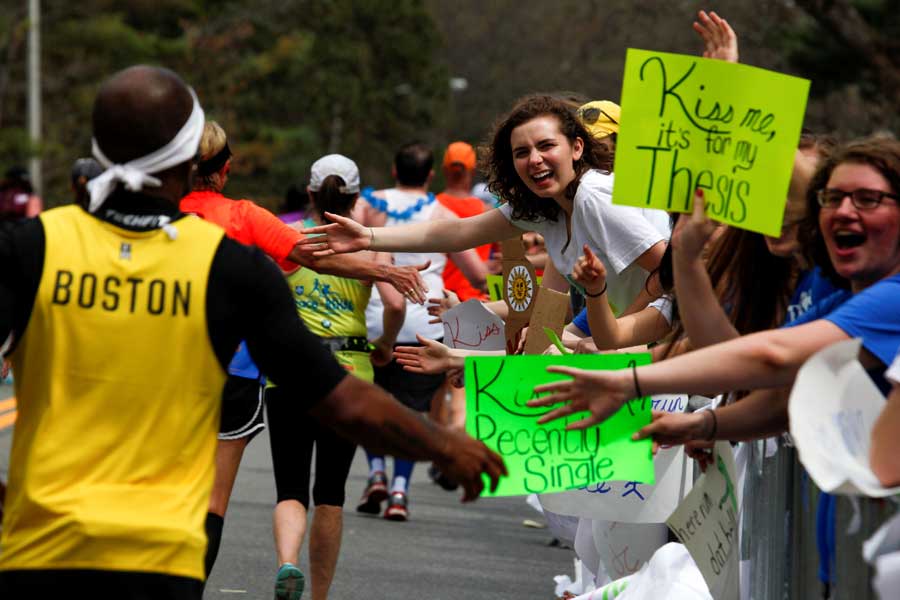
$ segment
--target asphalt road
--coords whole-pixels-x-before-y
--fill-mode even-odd
[[[431,483],[425,472],[425,465],[419,465],[413,475],[410,496],[410,520],[405,523],[389,522],[381,518],[358,515],[353,508],[365,484],[366,472],[364,454],[359,450],[347,486],[343,546],[330,598],[337,599],[457,600],[491,598],[524,600],[553,598],[553,575],[572,572],[572,552],[548,546],[551,537],[547,530],[524,528],[522,520],[539,518],[523,499],[482,499],[473,504],[461,505],[458,493],[447,493]],[[241,467],[227,517],[219,558],[207,586],[205,599],[271,599],[276,563],[271,536],[271,511],[275,497],[267,435],[261,434],[250,444]],[[0,428],[0,475],[5,481],[12,428]],[[10,386],[0,385],[0,402],[12,395]],[[300,566],[305,573],[308,569],[305,545]]]

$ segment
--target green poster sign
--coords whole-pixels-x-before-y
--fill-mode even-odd
[[[486,282],[488,289],[489,297],[490,301],[500,301],[504,299],[503,290],[503,280],[501,275],[496,275],[488,274],[486,277]],[[537,282],[539,286],[542,281],[542,277],[537,277]]]
[[[803,121],[810,81],[745,65],[683,55],[628,49],[623,83],[621,125],[616,146],[613,203],[678,212],[691,212],[695,188],[703,189],[708,215],[718,221],[768,235],[779,236],[795,153]]]
[[[489,274],[485,276],[489,294],[489,299],[492,301],[498,301],[503,300],[503,281],[501,275],[495,275]]]
[[[534,387],[548,382],[568,378],[563,375],[546,373],[548,365],[566,365],[584,369],[612,370],[650,363],[650,354],[611,354],[599,355],[468,357],[465,364],[467,406],[466,431],[503,456],[510,475],[502,479],[495,496],[507,496],[564,491],[606,481],[635,481],[648,484],[655,483],[650,440],[632,441],[631,434],[651,421],[650,397],[630,401],[610,418],[599,425],[585,430],[567,432],[565,424],[582,419],[587,413],[580,413],[543,425],[537,423],[538,418],[553,409],[545,407],[531,408],[525,403],[534,396]]]

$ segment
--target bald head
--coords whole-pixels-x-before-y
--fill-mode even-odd
[[[191,114],[193,102],[189,89],[177,74],[167,69],[147,66],[134,66],[117,73],[102,84],[94,104],[93,113],[93,126],[94,136],[103,152],[113,163],[124,163],[146,155],[166,145],[178,132]]]

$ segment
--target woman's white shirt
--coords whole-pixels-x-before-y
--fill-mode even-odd
[[[554,265],[576,288],[581,288],[571,280],[571,274],[576,261],[583,254],[582,245],[587,244],[607,268],[608,297],[617,314],[628,307],[644,286],[649,273],[634,262],[657,242],[668,240],[671,232],[669,216],[663,211],[611,204],[614,176],[592,169],[583,175],[575,195],[571,227],[571,240],[566,231],[565,214],[561,213],[557,221],[542,220],[537,222],[512,219],[512,207],[506,204],[498,208],[517,228],[539,232],[544,238],[548,254]]]

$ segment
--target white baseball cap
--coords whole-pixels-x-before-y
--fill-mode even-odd
[[[360,193],[360,178],[358,168],[354,161],[340,154],[330,154],[319,159],[311,166],[309,189],[315,192],[320,190],[325,179],[330,176],[336,175],[343,179],[345,185],[340,187],[340,192],[345,194]]]

